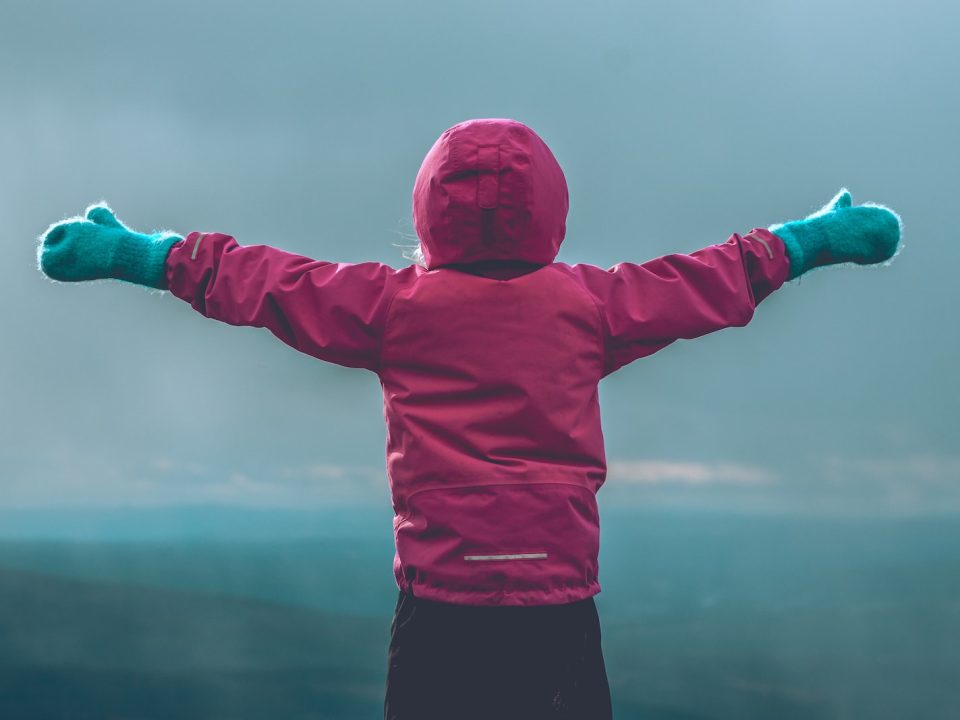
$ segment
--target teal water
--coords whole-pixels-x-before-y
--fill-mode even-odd
[[[323,528],[312,537],[281,513],[242,522],[232,540],[227,519],[201,532],[161,531],[158,519],[148,541],[106,529],[98,536],[88,526],[81,541],[65,521],[50,540],[23,532],[0,545],[0,717],[367,718],[381,714],[386,642],[396,592],[391,573],[392,547],[388,524],[378,535],[372,514],[361,516],[341,519],[340,529],[315,517]],[[956,680],[960,659],[960,519],[946,517],[908,520],[730,516],[705,513],[607,512],[602,540],[600,608],[606,657],[617,718],[953,718],[960,701]]]

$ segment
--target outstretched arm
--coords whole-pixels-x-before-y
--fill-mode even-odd
[[[709,246],[689,254],[670,254],[639,264],[624,262],[605,270],[592,265],[572,265],[569,270],[592,297],[599,310],[605,336],[605,376],[636,359],[653,354],[679,339],[692,339],[726,327],[747,325],[758,303],[783,284],[789,272],[789,264],[782,241],[767,230],[755,229],[745,235],[732,234],[724,243]]]
[[[167,290],[206,316],[234,325],[265,327],[286,344],[315,357],[346,366],[376,370],[379,364],[380,341],[386,309],[402,272],[379,263],[346,264],[318,261],[268,246],[240,246],[233,237],[219,233],[189,233],[185,238],[171,233],[141,234],[124,227],[105,205],[89,207],[85,217],[71,219],[51,226],[41,239],[38,255],[39,268],[54,280],[75,281],[111,278]]]
[[[606,336],[606,375],[634,360],[654,353],[678,339],[694,338],[726,327],[747,325],[761,301],[788,280],[794,279],[815,267],[840,263],[872,264],[889,260],[898,250],[901,231],[900,218],[888,208],[870,204],[853,207],[850,194],[844,189],[819,211],[801,220],[754,230],[742,236],[734,234],[724,243],[710,246],[689,254],[667,255],[642,264],[620,263],[606,271],[591,265],[575,265],[569,269],[597,303]]]
[[[353,264],[319,261],[264,245],[240,246],[233,237],[224,234],[194,232],[172,248],[166,263],[170,292],[204,315],[234,325],[265,327],[285,343],[309,355],[345,366],[376,370],[379,364],[380,344],[388,303],[397,285],[398,272],[388,266],[374,262]]]

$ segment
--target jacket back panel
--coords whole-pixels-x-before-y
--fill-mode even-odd
[[[428,599],[469,604],[551,604],[574,601],[596,594],[599,529],[596,495],[606,473],[597,386],[604,370],[602,318],[593,300],[576,282],[550,264],[506,281],[443,268],[422,274],[396,293],[386,315],[379,371],[387,426],[387,470],[394,500],[396,547],[394,566],[398,586]]]

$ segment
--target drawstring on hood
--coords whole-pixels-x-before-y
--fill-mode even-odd
[[[413,194],[413,219],[427,269],[486,260],[510,260],[541,264],[553,263],[563,239],[568,205],[568,190],[563,172],[549,148],[532,129],[514,119],[470,119],[446,130],[427,153],[416,178]]]

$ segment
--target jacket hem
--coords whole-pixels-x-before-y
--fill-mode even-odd
[[[511,591],[503,589],[489,591],[467,590],[454,590],[422,584],[414,582],[405,590],[420,598],[453,604],[466,605],[495,606],[535,606],[564,604],[583,600],[597,595],[601,590],[599,582],[595,581],[583,586],[561,588]]]

